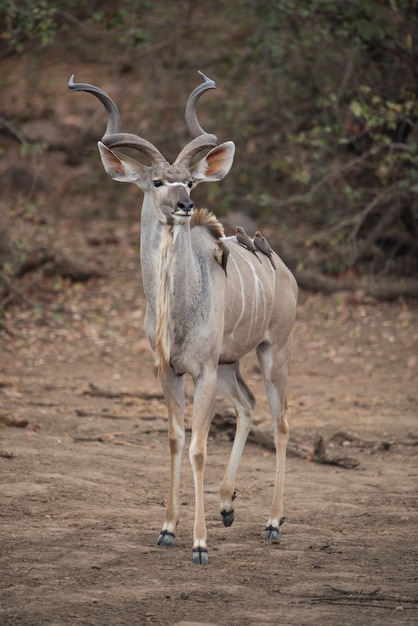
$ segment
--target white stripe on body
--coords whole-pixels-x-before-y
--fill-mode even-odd
[[[248,326],[247,340],[252,336],[255,325],[259,326],[259,312],[262,305],[263,311],[262,325],[266,324],[266,319],[268,311],[266,294],[262,282],[257,274],[256,270],[248,251],[242,251],[238,249],[241,259],[246,262],[253,280],[250,285],[251,293],[251,313],[250,322]],[[241,269],[236,260],[231,254],[230,258],[232,261],[238,276],[242,295],[241,304],[241,310],[231,334],[233,336],[247,312],[245,308],[245,284],[248,283],[248,277],[245,282]]]
[[[167,180],[164,184],[168,186],[173,186],[171,187],[177,186],[181,186],[185,188],[185,189],[189,191],[190,189],[186,183],[180,182],[167,182]]]

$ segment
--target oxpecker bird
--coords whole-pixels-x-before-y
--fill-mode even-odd
[[[254,243],[242,227],[239,226],[235,228],[236,238],[239,244],[254,253],[258,260],[262,263],[261,259],[258,257]]]
[[[216,241],[214,242],[217,247],[215,251],[215,259],[225,272],[226,277],[227,275],[226,268],[229,254],[229,250],[227,246],[221,241]]]
[[[268,257],[273,268],[276,269],[276,267],[272,258],[273,251],[269,244],[267,240],[260,232],[261,231],[256,231],[255,235],[253,239],[254,246],[262,253]]]

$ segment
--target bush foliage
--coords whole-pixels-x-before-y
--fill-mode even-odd
[[[233,172],[226,184],[209,190],[209,200],[221,214],[237,206],[267,223],[284,222],[293,226],[307,224],[317,232],[310,243],[324,254],[323,271],[336,274],[355,266],[374,272],[413,274],[417,270],[418,244],[418,14],[415,0],[233,0],[218,0],[208,4],[182,0],[174,3],[132,0],[118,2],[59,0],[53,3],[46,0],[5,1],[0,10],[0,22],[5,24],[0,51],[5,55],[62,44],[75,34],[81,44],[102,33],[110,38],[119,73],[140,77],[145,90],[155,96],[161,82],[172,85],[164,91],[176,94],[177,106],[163,100],[154,108],[149,139],[174,151],[178,148],[179,128],[163,129],[159,119],[170,107],[180,111],[197,68],[216,78],[221,93],[199,106],[208,129],[237,142],[238,153]],[[216,129],[212,129],[206,120],[216,120]]]

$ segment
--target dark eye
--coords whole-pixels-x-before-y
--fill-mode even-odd
[[[157,188],[162,186],[163,184],[164,183],[160,180],[154,180],[153,183],[154,187],[156,187]]]
[[[193,187],[193,181],[189,181],[187,184],[188,187],[191,188]]]

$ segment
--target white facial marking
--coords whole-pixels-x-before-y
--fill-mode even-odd
[[[178,182],[166,182],[165,185],[173,187],[176,186],[180,186],[184,187],[188,192],[190,189],[186,183]]]

